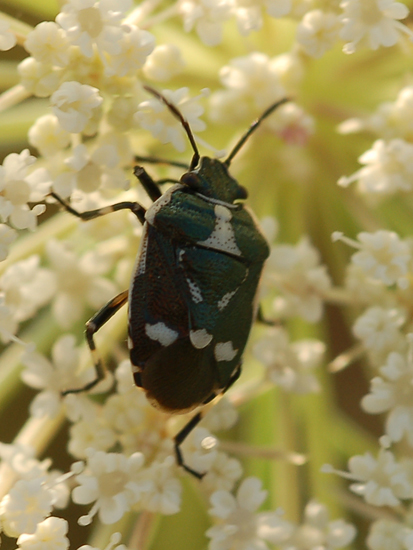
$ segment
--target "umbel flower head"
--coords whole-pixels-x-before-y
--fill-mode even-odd
[[[412,546],[412,341],[413,313],[412,272],[413,109],[411,1],[384,0],[300,1],[292,0],[83,0],[67,0],[58,5],[45,2],[6,7],[0,14],[0,342],[0,532],[4,548],[54,550],[125,550],[129,548],[207,548],[211,550],[322,550],[354,548],[409,550]],[[238,190],[234,204],[206,194],[200,187],[197,149],[201,156],[221,159],[221,173],[214,185]],[[212,361],[216,393],[228,382],[228,393],[191,412],[187,406],[166,407],[156,396],[181,404],[203,385]],[[127,326],[144,319],[142,339],[129,339],[129,348],[149,343],[143,366],[156,388],[149,400],[140,388],[143,367],[130,364]],[[146,277],[149,291],[130,293],[130,318],[116,306],[126,303],[133,273]],[[161,234],[158,214],[172,205],[176,191],[184,198]],[[258,282],[259,248],[269,253],[256,295],[251,280]],[[186,341],[169,323],[184,308]],[[152,320],[148,297],[156,289],[161,319]],[[236,342],[246,333],[252,315],[257,319],[244,352]],[[233,266],[225,278],[214,276],[222,264]],[[175,341],[185,350],[176,357],[169,353]],[[107,375],[95,386],[96,368]],[[263,120],[248,133],[249,125],[264,114]],[[351,482],[344,495],[342,477]],[[191,202],[203,205],[193,214]],[[161,360],[152,350],[162,348]]]

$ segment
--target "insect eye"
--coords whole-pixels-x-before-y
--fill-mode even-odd
[[[188,172],[184,174],[183,174],[180,180],[183,183],[189,187],[193,189],[198,189],[199,187],[199,176],[193,172]]]
[[[237,194],[237,198],[242,200],[247,198],[248,196],[248,192],[246,188],[240,185],[239,186],[238,192]]]

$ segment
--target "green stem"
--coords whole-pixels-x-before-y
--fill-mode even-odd
[[[2,0],[2,5],[10,11],[14,13],[18,13],[20,12],[24,13],[26,17],[34,17],[43,20],[53,20],[59,11],[59,2],[56,0],[43,0],[39,2],[31,0]]]

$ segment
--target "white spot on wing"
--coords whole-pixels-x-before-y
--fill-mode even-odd
[[[206,331],[206,329],[198,329],[200,330],[192,331],[191,329],[189,336],[190,336],[190,340],[193,346],[197,349],[202,349],[209,345],[213,337],[213,336]]]
[[[226,207],[221,205],[216,205],[214,209],[216,220],[214,229],[210,236],[205,240],[198,243],[216,250],[222,250],[222,251],[240,256],[241,252],[236,243],[234,231],[230,221],[232,217],[230,210]]]
[[[131,336],[128,336],[127,345],[128,343],[128,348],[129,350],[133,349],[134,345],[134,344],[131,338],[129,337]]]
[[[235,294],[237,292],[237,288],[236,290],[226,293],[219,301],[217,304],[218,310],[221,311],[226,307],[231,299]]]
[[[151,325],[148,322],[145,326],[145,331],[148,337],[153,340],[158,341],[161,345],[166,347],[170,345],[177,339],[179,334],[175,331],[169,328],[162,322],[159,322]]]
[[[182,188],[184,186],[181,184],[175,184],[169,189],[160,197],[157,199],[147,211],[145,215],[145,218],[150,225],[154,225],[155,217],[158,212],[166,205],[169,203],[172,197],[172,193],[178,189]]]
[[[192,299],[194,303],[199,303],[203,301],[203,299],[201,291],[198,285],[194,282],[187,278],[187,281]]]
[[[216,344],[214,351],[214,354],[217,361],[232,361],[235,357],[238,351],[236,348],[234,351],[232,341],[225,342]]]

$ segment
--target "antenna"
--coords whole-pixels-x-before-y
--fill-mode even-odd
[[[183,116],[176,106],[169,101],[166,97],[156,90],[150,87],[151,86],[143,85],[144,89],[153,95],[166,105],[166,106],[170,111],[181,123],[187,135],[194,152],[189,168],[189,171],[191,171],[197,166],[199,162],[200,156],[192,131],[187,120]]]
[[[264,119],[265,119],[271,114],[279,107],[285,103],[289,101],[289,98],[283,98],[266,109],[262,115],[258,119],[253,122],[249,128],[236,144],[225,161],[223,163],[228,167],[234,157],[238,152],[250,136],[258,127]]]

